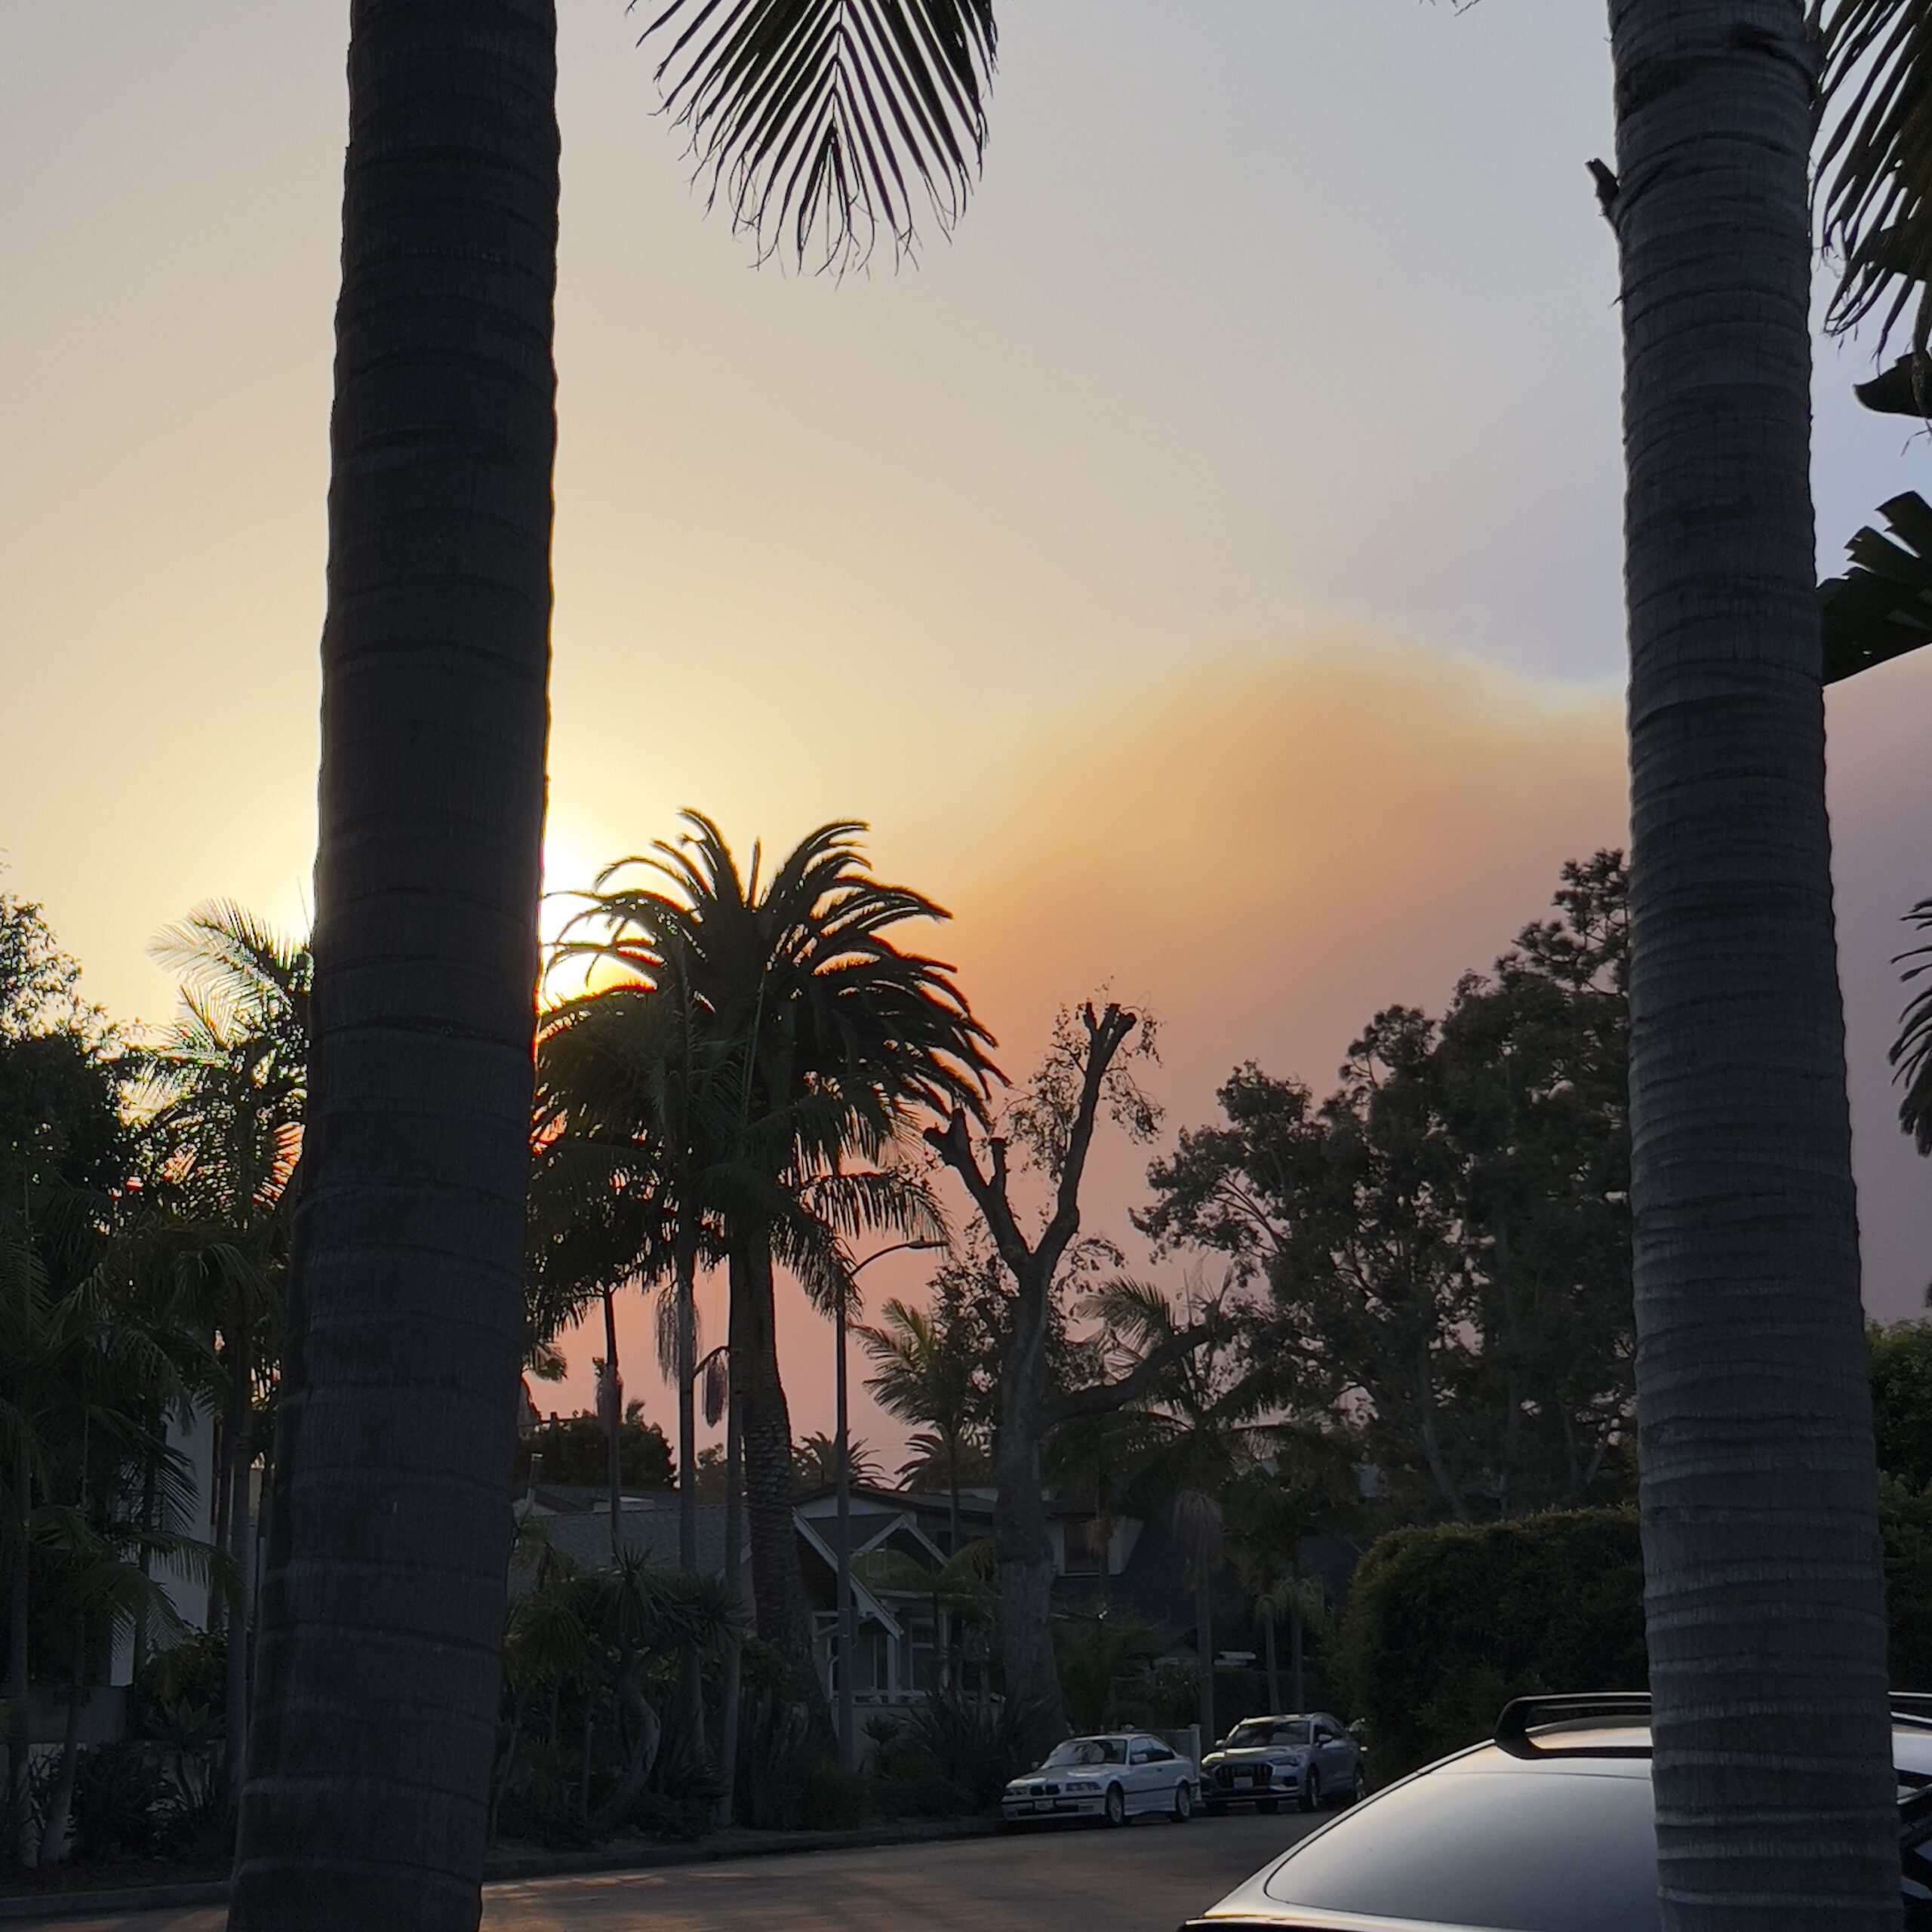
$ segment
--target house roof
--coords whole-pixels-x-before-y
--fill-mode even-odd
[[[532,1515],[552,1549],[588,1570],[608,1564],[610,1547],[610,1521],[608,1510],[547,1512],[540,1509]],[[630,1506],[629,1498],[620,1513],[620,1534],[624,1548],[653,1561],[674,1566],[679,1558],[678,1514],[674,1498],[667,1507],[653,1503]],[[697,1514],[697,1566],[700,1574],[716,1577],[724,1575],[724,1509],[718,1505],[700,1505]]]

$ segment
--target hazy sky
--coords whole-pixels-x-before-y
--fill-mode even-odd
[[[1598,8],[1491,0],[1470,11],[1394,0],[1008,0],[986,177],[959,234],[909,272],[829,281],[764,270],[694,195],[620,0],[562,0],[563,238],[551,883],[568,887],[700,804],[746,846],[848,814],[872,820],[881,864],[954,907],[941,940],[1020,1069],[1055,1005],[1105,980],[1162,1014],[1171,1125],[1204,1117],[1215,1081],[1243,1057],[1323,1083],[1359,1023],[1392,999],[1435,1005],[1543,906],[1561,860],[1622,837],[1618,371],[1614,251],[1583,165],[1608,149],[1608,56]],[[157,928],[216,894],[299,923],[311,859],[327,423],[344,115],[343,0],[0,1],[0,846],[8,888],[44,902],[98,998],[127,1019],[165,1017],[171,991],[143,949]],[[1932,1178],[1895,1131],[1884,1055],[1898,1008],[1899,913],[1932,888],[1932,666],[1907,662],[1833,696],[1832,780],[1870,1306],[1887,1317],[1915,1312],[1932,1268]],[[1883,497],[1927,480],[1924,455],[1847,398],[1866,352],[1822,352],[1817,479],[1824,561]],[[823,1333],[794,1309],[786,1328],[798,1427],[826,1425]],[[1145,1157],[1109,1152],[1094,1218],[1119,1222]]]

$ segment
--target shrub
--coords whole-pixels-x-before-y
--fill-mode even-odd
[[[1008,1780],[1029,1767],[1020,1749],[1009,1708],[986,1705],[955,1689],[934,1692],[911,1710],[904,1731],[904,1743],[925,1753],[959,1795],[959,1810],[988,1810],[996,1804]]]
[[[158,1761],[154,1747],[116,1742],[84,1750],[78,1761],[72,1810],[72,1856],[77,1863],[91,1864],[124,1857],[146,1857],[156,1853],[175,1799],[176,1785]]]
[[[1375,1777],[1381,1781],[1487,1735],[1503,1704],[1515,1696],[1573,1691],[1642,1689],[1648,1681],[1643,1623],[1641,1562],[1635,1511],[1622,1508],[1555,1513],[1484,1527],[1448,1526],[1396,1531],[1373,1545],[1357,1570],[1337,1641],[1337,1660],[1356,1715],[1366,1720]]]
[[[881,1816],[890,1822],[958,1816],[967,1810],[960,1789],[934,1767],[908,1774],[880,1777],[876,1786],[876,1801]]]
[[[832,1830],[854,1829],[865,1823],[868,1783],[861,1774],[847,1770],[834,1759],[825,1758],[812,1765],[805,1773],[799,1796],[798,1814],[799,1825],[806,1829]]]

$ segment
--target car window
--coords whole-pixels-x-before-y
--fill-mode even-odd
[[[1445,1770],[1398,1787],[1352,1811],[1290,1854],[1265,1881],[1269,1898],[1300,1906],[1517,1932],[1657,1932],[1662,1921],[1657,1893],[1654,1812],[1647,1767],[1623,1769],[1478,1768]]]
[[[1055,1748],[1041,1767],[1057,1768],[1090,1767],[1103,1764],[1120,1764],[1125,1761],[1124,1746],[1118,1739],[1069,1739]]]
[[[1164,1762],[1175,1761],[1177,1754],[1165,1746],[1157,1742],[1152,1742],[1146,1747],[1147,1761],[1152,1762]]]
[[[1262,1719],[1246,1721],[1237,1725],[1227,1741],[1232,1748],[1253,1748],[1271,1745],[1301,1745],[1309,1743],[1311,1727],[1307,1720],[1276,1721]]]
[[[1132,1748],[1130,1761],[1134,1764],[1143,1764],[1152,1761],[1155,1755],[1153,1748],[1143,1743],[1135,1743]]]

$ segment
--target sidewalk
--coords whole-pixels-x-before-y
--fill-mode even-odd
[[[990,1835],[997,1828],[990,1820],[964,1818],[835,1831],[761,1832],[733,1829],[687,1843],[641,1840],[616,1842],[594,1850],[555,1852],[505,1850],[491,1854],[485,1861],[485,1884],[823,1851],[855,1850],[969,1838]],[[0,1899],[0,1922],[43,1921],[63,1918],[223,1905],[227,1902],[229,1884],[222,1881],[16,1895]]]

